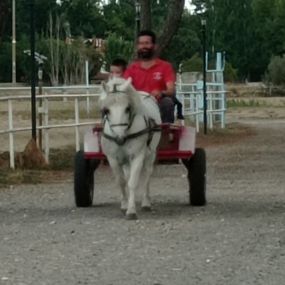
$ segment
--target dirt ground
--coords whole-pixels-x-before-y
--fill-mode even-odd
[[[138,209],[139,221],[126,221],[121,215],[119,208],[119,194],[113,182],[109,167],[101,165],[96,174],[94,206],[84,209],[74,207],[72,172],[67,172],[56,182],[50,175],[47,183],[37,184],[15,185],[0,189],[0,242],[0,284],[15,285],[62,284],[131,285],[135,284],[150,285],[224,284],[235,285],[247,284],[279,285],[284,283],[285,249],[285,113],[284,106],[276,106],[231,108],[227,114],[227,122],[230,127],[218,136],[210,133],[206,136],[200,134],[197,144],[206,148],[207,158],[207,205],[203,207],[192,207],[188,205],[188,188],[185,170],[182,165],[157,165],[151,183],[153,206],[152,212],[146,213]]]

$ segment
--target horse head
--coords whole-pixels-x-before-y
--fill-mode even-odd
[[[122,78],[111,78],[107,83],[103,83],[103,89],[102,93],[100,97],[100,106],[103,116],[104,120],[107,121],[112,133],[115,137],[122,138],[124,137],[127,131],[131,126],[134,116],[139,112],[141,104],[141,97],[134,88],[131,83],[131,79],[126,80]]]

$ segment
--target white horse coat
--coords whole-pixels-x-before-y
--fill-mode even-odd
[[[144,191],[142,203],[142,208],[150,210],[149,181],[151,176],[156,155],[156,151],[160,138],[160,132],[157,125],[161,124],[160,112],[156,102],[151,96],[143,92],[136,91],[131,84],[131,81],[120,78],[113,78],[104,85],[104,90],[100,98],[101,108],[103,115],[103,132],[101,141],[102,149],[107,157],[121,191],[121,210],[126,213],[127,218],[132,219],[136,219],[135,193],[140,185]]]

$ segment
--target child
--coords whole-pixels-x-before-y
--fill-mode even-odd
[[[113,60],[110,66],[110,77],[123,77],[123,75],[125,71],[127,66],[127,62],[123,59],[122,58],[118,58],[114,60]]]

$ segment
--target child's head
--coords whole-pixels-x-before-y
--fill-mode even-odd
[[[114,60],[113,61],[110,66],[110,72],[111,76],[116,77],[123,77],[124,71],[125,71],[127,66],[127,62],[123,59],[119,58]]]

